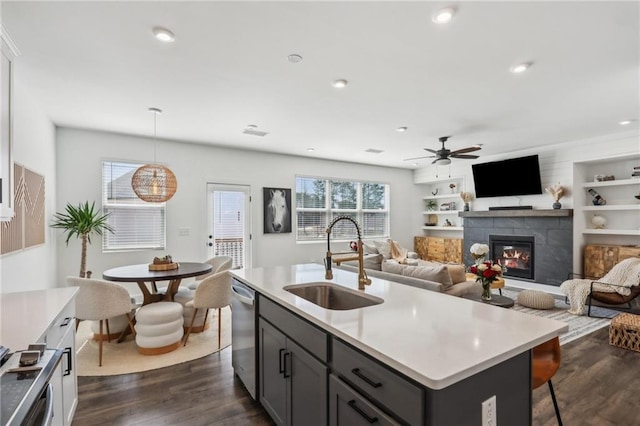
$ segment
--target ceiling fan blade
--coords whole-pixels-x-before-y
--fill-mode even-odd
[[[451,152],[452,156],[454,154],[462,154],[476,151],[481,149],[481,147],[473,146],[471,147],[469,147],[461,149]]]
[[[437,151],[432,149],[426,148],[424,148],[424,150],[432,153],[437,154]]]
[[[433,158],[436,156],[423,156],[421,157],[409,158],[402,160],[405,161],[415,160],[429,158]]]
[[[477,155],[459,154],[452,154],[449,156],[453,158],[468,159],[476,159],[480,157]]]

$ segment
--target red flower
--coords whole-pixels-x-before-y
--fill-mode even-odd
[[[476,266],[474,265],[470,267],[470,272],[474,274],[477,274],[478,271]]]

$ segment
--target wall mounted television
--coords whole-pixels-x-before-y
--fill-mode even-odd
[[[542,189],[538,155],[522,157],[499,161],[476,164],[472,164],[472,169],[476,198],[482,198],[542,194]]]

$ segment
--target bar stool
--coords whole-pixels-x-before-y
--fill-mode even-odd
[[[551,379],[555,374],[559,367],[560,363],[560,349],[559,338],[556,337],[533,348],[532,353],[532,389],[535,389],[548,382],[550,392],[559,426],[563,426]]]

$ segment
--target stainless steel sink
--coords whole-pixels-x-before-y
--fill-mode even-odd
[[[303,284],[291,285],[283,287],[283,289],[295,295],[326,309],[337,310],[348,310],[366,307],[383,303],[385,301],[378,297],[366,294],[349,289],[327,282],[313,282]]]

